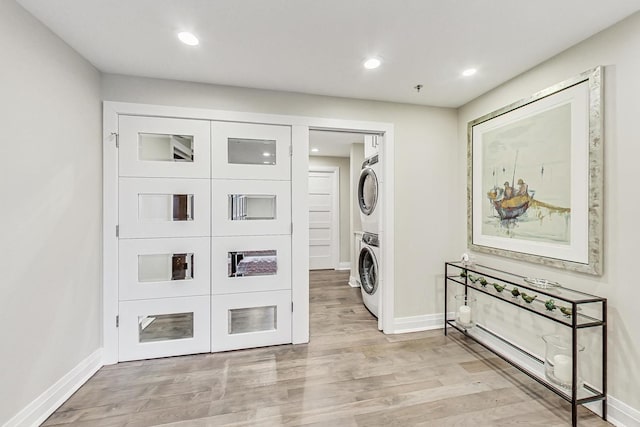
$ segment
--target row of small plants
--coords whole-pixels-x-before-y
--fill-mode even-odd
[[[509,291],[514,298],[520,297],[528,304],[532,303],[537,297],[537,295],[530,296],[524,292],[520,292],[516,286],[512,290],[507,289],[506,285],[501,285],[495,282],[489,283],[485,278],[473,275],[464,270],[460,273],[460,277],[467,278],[473,283],[478,283],[485,289],[490,283],[499,294],[505,290]],[[572,314],[572,307],[557,306],[552,298],[544,302],[545,308],[549,311],[553,311],[558,308],[566,317],[570,317]]]

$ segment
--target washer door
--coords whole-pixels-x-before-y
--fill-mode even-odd
[[[361,171],[358,187],[358,201],[361,212],[366,215],[370,215],[374,210],[376,206],[378,197],[378,183],[376,175],[372,168],[366,167]]]
[[[362,288],[367,294],[372,295],[376,292],[378,286],[377,271],[378,267],[376,258],[372,250],[365,245],[361,250],[358,263],[358,269]]]

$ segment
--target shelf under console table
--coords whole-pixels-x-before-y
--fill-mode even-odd
[[[572,425],[577,426],[577,406],[600,401],[602,405],[602,418],[606,420],[607,350],[607,299],[564,287],[553,282],[531,279],[515,274],[476,264],[470,265],[459,262],[445,262],[445,336],[451,327],[472,339],[570,403],[572,410]],[[525,339],[520,340],[512,334],[507,334],[495,327],[496,319],[491,319],[491,311],[486,309],[494,301],[518,313],[523,311],[531,314],[531,320],[540,324],[540,330],[554,328],[564,333],[542,336],[546,344],[545,356],[541,358]],[[580,378],[579,359],[581,350],[600,363],[582,370],[588,378]],[[588,349],[581,346],[580,333],[590,334],[591,342]],[[484,300],[483,311],[474,306],[476,299]],[[484,318],[478,318],[477,312],[481,312]],[[510,325],[513,329],[518,325]]]

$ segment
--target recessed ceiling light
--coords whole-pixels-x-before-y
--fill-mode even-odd
[[[271,153],[269,152],[264,152],[263,155],[265,157],[270,157],[271,155]]]
[[[368,58],[363,64],[363,66],[367,69],[373,69],[378,68],[381,64],[381,60],[378,58]]]
[[[471,68],[464,70],[462,73],[463,76],[468,77],[473,75],[476,74],[477,70],[478,69],[472,68]]]
[[[189,32],[180,32],[179,34],[178,32],[178,37],[183,43],[188,45],[191,46],[196,46],[200,43],[199,42],[198,38],[193,34]]]
[[[319,149],[317,148],[312,148],[311,151],[314,152],[319,152]]]

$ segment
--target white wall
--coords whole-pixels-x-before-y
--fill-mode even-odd
[[[338,167],[339,171],[339,228],[339,261],[342,263],[349,263],[351,258],[350,245],[350,213],[349,204],[350,192],[349,188],[350,184],[349,158],[343,157],[313,156],[309,156],[309,166],[315,166]]]
[[[640,113],[640,13],[636,13],[620,23],[573,47],[524,74],[469,103],[459,110],[456,194],[452,220],[455,225],[449,228],[456,242],[456,253],[462,253],[466,247],[465,206],[467,127],[469,121],[598,65],[604,65],[604,99],[605,195],[604,276],[596,277],[571,273],[527,263],[511,262],[495,257],[477,254],[478,260],[524,275],[547,278],[584,291],[607,297],[609,302],[609,394],[640,411],[640,324],[638,320],[638,303],[640,299],[640,286],[637,282],[636,262],[638,254],[638,215],[640,204],[634,184],[637,174],[640,155],[640,128],[637,123]]]
[[[12,0],[0,0],[0,51],[3,57],[0,72],[0,117],[3,139],[0,149],[0,222],[3,226],[0,242],[1,277],[0,281],[0,425],[6,422],[100,346],[101,220],[101,114],[99,72]]]
[[[453,221],[448,202],[455,187],[451,179],[456,169],[457,110],[439,108],[251,89],[105,74],[102,80],[102,91],[104,100],[252,112],[387,122],[395,123],[395,153],[396,184],[395,195],[396,217],[395,233],[396,241],[395,313],[397,317],[411,316],[442,311],[442,294],[434,284],[442,282],[443,262],[453,253],[457,253],[455,240],[451,238],[451,230],[463,226]]]
[[[350,252],[352,255],[351,265],[352,275],[357,275],[357,257],[355,243],[353,232],[362,231],[362,227],[358,199],[358,189],[359,179],[364,159],[364,144],[360,143],[355,143],[351,145],[350,152],[350,213]]]

